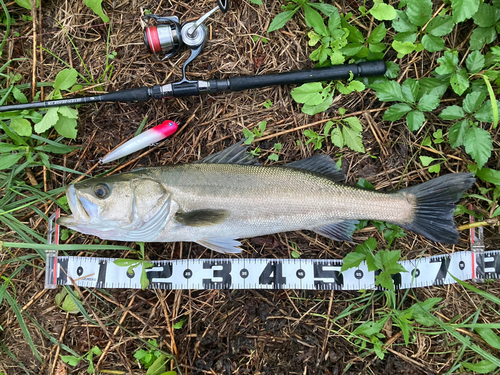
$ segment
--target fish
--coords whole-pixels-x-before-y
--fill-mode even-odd
[[[439,243],[457,243],[460,238],[453,219],[455,204],[474,183],[475,179],[471,173],[453,173],[434,178],[421,184],[392,192],[368,190],[341,183],[346,177],[329,155],[321,154],[280,166],[263,166],[247,150],[242,141],[194,163],[141,168],[133,171],[101,178],[93,178],[67,186],[66,194],[72,215],[58,218],[58,224],[88,235],[93,235],[105,240],[155,242],[195,242],[215,251],[225,253],[238,253],[242,251],[239,239],[292,231],[309,230],[336,241],[352,241],[352,235],[359,220],[378,220],[392,223]]]

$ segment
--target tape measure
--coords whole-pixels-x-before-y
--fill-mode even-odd
[[[343,260],[297,259],[256,259],[230,258],[228,259],[189,259],[148,261],[154,265],[144,270],[149,282],[149,289],[166,289],[170,290],[191,289],[268,289],[345,290],[378,289],[375,285],[375,276],[381,271],[369,271],[364,261],[359,266],[340,273]],[[479,236],[472,229],[471,234],[472,250],[398,262],[408,271],[391,275],[397,289],[403,289],[456,283],[451,275],[460,280],[468,280],[481,281],[500,278],[500,250],[484,251],[484,246],[478,246],[482,241],[482,228],[478,228]],[[58,256],[57,251],[47,251],[45,288],[54,288],[58,285],[76,285],[81,287],[104,288],[141,289],[141,275],[144,266],[140,263],[129,273],[128,267],[118,266],[113,258]],[[49,242],[58,243],[58,227],[51,224],[59,213],[55,213],[49,223]]]

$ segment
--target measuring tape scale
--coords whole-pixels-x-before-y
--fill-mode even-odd
[[[150,283],[149,289],[166,289],[170,290],[189,289],[292,289],[315,290],[349,290],[376,289],[375,276],[381,271],[369,271],[364,261],[359,267],[350,269],[341,273],[342,260],[296,259],[236,259],[191,259],[150,261],[154,266],[145,270],[146,275]],[[457,252],[449,255],[441,255],[399,262],[408,272],[391,275],[397,289],[403,289],[456,283],[451,275],[460,280],[482,280],[499,278],[500,270],[500,249],[477,254],[470,251]],[[48,255],[46,271],[46,288],[54,288],[58,285],[77,285],[83,287],[135,289],[141,289],[140,278],[143,264],[138,265],[129,275],[128,268],[114,264],[114,258],[102,258]]]

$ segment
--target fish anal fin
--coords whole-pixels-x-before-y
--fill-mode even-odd
[[[284,165],[284,167],[292,168],[301,169],[321,174],[327,177],[336,182],[344,180],[345,176],[341,169],[339,169],[333,159],[327,155],[323,154],[319,154],[302,160],[297,161]]]
[[[181,224],[186,226],[197,227],[203,227],[210,226],[223,223],[229,215],[229,213],[227,210],[219,209],[201,209],[180,213],[175,214],[175,220]]]
[[[243,145],[244,139],[243,140],[221,151],[206,157],[196,162],[197,163],[225,164],[232,164],[255,165],[261,165],[258,161],[251,153],[247,152],[249,145]]]
[[[337,241],[343,241],[352,242],[352,235],[359,220],[346,220],[339,222],[333,223],[322,227],[311,229],[316,233]]]
[[[235,254],[239,253],[243,250],[238,246],[242,246],[240,242],[234,239],[230,238],[206,238],[195,242],[217,252]]]

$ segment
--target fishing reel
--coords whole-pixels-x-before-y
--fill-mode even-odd
[[[188,64],[192,61],[201,53],[208,35],[207,27],[202,23],[219,9],[225,14],[229,7],[229,0],[217,0],[218,6],[207,13],[197,20],[181,24],[178,17],[174,16],[168,17],[161,17],[157,15],[146,15],[143,18],[147,25],[144,30],[144,42],[150,52],[155,54],[162,61],[177,54],[183,45],[187,46],[191,50],[191,54],[187,61],[183,64],[183,81],[186,81],[185,70]],[[165,54],[162,58],[158,54]],[[154,21],[155,25],[151,25]]]

